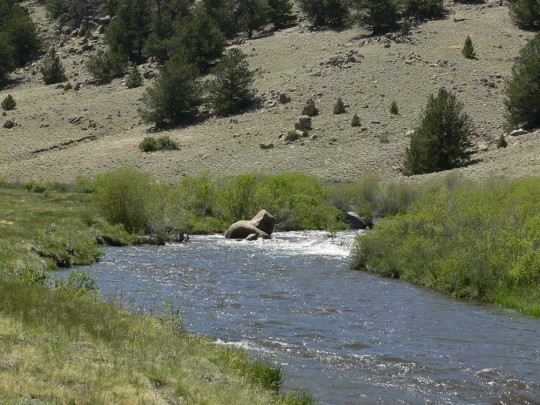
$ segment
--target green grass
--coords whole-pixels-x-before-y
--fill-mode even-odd
[[[407,211],[386,219],[378,223],[373,233],[358,237],[354,250],[354,267],[370,270],[384,276],[397,277],[460,297],[488,301],[529,314],[538,316],[540,312],[540,177],[509,182],[495,179],[482,185],[458,179],[443,179],[438,185],[434,183],[421,185],[418,198]]]

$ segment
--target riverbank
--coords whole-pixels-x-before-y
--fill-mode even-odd
[[[92,291],[83,292],[93,288],[92,280],[84,276],[51,289],[41,285],[48,277],[48,269],[55,266],[57,257],[64,257],[67,264],[85,264],[95,260],[99,254],[95,236],[106,232],[121,237],[128,234],[100,220],[88,194],[77,192],[60,192],[49,186],[14,187],[4,184],[0,190],[0,359],[0,402],[10,404],[32,401],[63,403],[193,403],[217,404],[230,403],[260,404],[277,403],[290,404],[315,402],[308,396],[290,394],[286,396],[276,394],[282,379],[281,369],[251,360],[243,350],[213,344],[209,339],[192,336],[182,331],[178,309],[164,304],[164,312],[158,316],[146,316],[133,314],[110,303],[100,302]]]
[[[447,177],[445,182],[434,188],[426,183],[421,197],[406,212],[379,222],[372,233],[359,237],[353,250],[354,268],[367,270],[384,276],[399,278],[459,297],[490,302],[531,315],[540,317],[540,177],[511,181],[496,178],[482,184],[475,183],[461,179]]]

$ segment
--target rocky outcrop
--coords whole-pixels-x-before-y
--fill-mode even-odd
[[[229,239],[236,239],[255,240],[259,238],[268,239],[274,230],[275,222],[275,218],[265,210],[261,210],[251,221],[241,220],[236,222],[229,227],[225,233],[225,237]]]
[[[302,115],[306,115],[310,117],[316,116],[318,113],[319,112],[315,105],[315,102],[311,99],[309,100],[308,100],[302,111]]]
[[[307,115],[302,115],[304,116],[300,116],[298,121],[299,122],[295,123],[295,130],[301,130],[310,129],[312,124],[312,122],[311,117]]]

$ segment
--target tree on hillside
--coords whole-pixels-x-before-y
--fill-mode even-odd
[[[299,0],[298,2],[301,9],[309,18],[315,26],[334,25],[342,25],[348,14],[348,8],[344,0]]]
[[[113,53],[127,55],[131,61],[136,61],[142,59],[144,44],[150,33],[151,13],[151,5],[150,0],[121,0],[118,4],[115,18],[111,23],[105,34],[106,41]]]
[[[176,125],[189,120],[193,118],[196,114],[197,107],[201,104],[201,89],[197,80],[199,75],[197,67],[192,64],[188,63],[180,57],[175,57],[166,62],[162,68],[160,73],[151,86],[143,95],[142,100],[146,108],[138,110],[141,116],[145,122],[154,122],[159,129],[168,125]]]
[[[40,71],[41,71],[44,82],[48,85],[51,84],[55,84],[66,80],[65,71],[60,59],[53,46],[43,60],[43,64]]]
[[[209,95],[209,100],[211,104],[219,113],[228,114],[237,112],[255,102],[255,91],[253,88],[254,76],[254,72],[250,70],[246,57],[238,48],[231,48],[223,57],[214,70],[215,78],[208,83],[207,87]]]
[[[0,31],[0,83],[6,80],[9,74],[12,70],[15,64],[13,58],[13,50],[11,46],[3,34]]]
[[[515,23],[520,26],[525,27],[540,28],[540,1],[536,0],[509,0],[509,6],[510,14]]]
[[[292,10],[292,5],[290,0],[267,0],[268,6],[268,15],[269,19],[274,25],[274,29],[279,29],[291,22],[295,20],[295,16],[291,14]]]
[[[249,39],[251,39],[253,35],[253,31],[258,30],[268,22],[268,6],[266,0],[236,0],[236,17],[239,28],[247,34]]]
[[[469,117],[463,110],[463,104],[457,100],[456,96],[441,87],[436,97],[431,95],[427,105],[420,118],[420,122],[410,140],[410,145],[406,153],[405,171],[406,175],[422,174],[450,169],[468,164],[470,157],[472,123]]]
[[[506,119],[509,125],[513,127],[521,126],[527,123],[536,126],[540,126],[540,33],[537,33],[520,51],[518,56],[512,68],[512,75],[507,84],[505,105],[507,109]]]
[[[400,2],[398,4],[402,11],[402,14],[407,17],[426,18],[436,18],[441,17],[444,13],[444,4],[443,0],[397,0]]]
[[[202,0],[201,2],[206,13],[218,26],[223,34],[229,39],[233,38],[238,31],[238,28],[235,19],[234,11],[235,7],[235,0]]]
[[[373,34],[382,34],[392,30],[398,27],[397,20],[398,22],[399,16],[398,9],[395,0],[351,0],[353,9],[356,11],[354,18],[363,26],[371,28],[373,30]]]

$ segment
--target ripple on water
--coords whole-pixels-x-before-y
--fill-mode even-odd
[[[187,244],[173,244],[162,247],[146,246],[108,249],[102,261],[89,268],[104,295],[115,296],[118,301],[142,310],[155,311],[168,299],[181,308],[184,323],[189,330],[216,338],[216,343],[244,348],[255,356],[283,365],[288,387],[296,386],[306,388],[319,396],[324,404],[538,404],[540,396],[540,349],[537,343],[540,332],[540,321],[491,307],[467,304],[400,282],[348,270],[349,252],[356,234],[347,232],[330,239],[325,232],[275,233],[271,240],[261,240],[251,243],[225,240],[221,235],[194,237]]]

